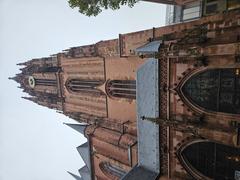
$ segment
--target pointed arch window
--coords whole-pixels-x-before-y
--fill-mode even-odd
[[[99,165],[99,166],[101,170],[104,174],[105,175],[111,179],[119,179],[125,175],[126,173],[123,169],[115,165],[110,164],[112,163],[106,162],[101,162]]]
[[[228,113],[235,114],[240,114],[240,80],[239,69],[231,68],[233,69],[213,69],[202,72],[195,75],[186,82],[183,87],[182,90],[184,94],[192,103],[205,109],[211,111]]]
[[[211,179],[223,179],[227,180],[234,179],[235,175],[240,172],[240,149],[235,147],[228,146],[208,141],[202,141],[193,143],[185,147],[181,152],[180,156],[187,170],[194,176],[199,176],[204,179],[210,178]]]
[[[98,80],[92,80],[76,79],[71,79],[67,81],[66,84],[67,89],[73,92],[79,93],[80,92],[87,92],[100,93],[100,90],[96,89],[96,87],[102,84],[103,84],[103,82]]]
[[[136,99],[136,81],[134,80],[110,80],[109,82],[108,80],[106,87],[106,91],[110,96],[115,97],[121,98]]]

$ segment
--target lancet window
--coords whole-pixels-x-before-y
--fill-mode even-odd
[[[78,93],[79,92],[87,92],[100,93],[100,90],[96,89],[96,87],[102,84],[103,84],[103,82],[98,80],[92,80],[76,79],[71,79],[67,81],[66,84],[67,89],[71,90],[70,91]]]
[[[111,80],[109,81],[108,81],[106,86],[106,90],[109,95],[113,97],[124,98],[132,99],[136,99],[136,81],[134,80]]]

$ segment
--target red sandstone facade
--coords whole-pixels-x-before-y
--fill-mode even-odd
[[[160,139],[162,140],[161,146],[163,147],[161,159],[161,169],[162,173],[167,175],[166,178],[177,179],[192,179],[192,177],[199,179],[209,179],[209,177],[204,176],[200,173],[189,166],[183,158],[181,153],[187,146],[200,141],[210,141],[215,142],[229,146],[236,147],[239,155],[239,128],[233,124],[239,124],[240,117],[239,112],[240,108],[239,103],[239,96],[235,103],[237,112],[218,112],[218,110],[211,110],[198,105],[191,101],[184,92],[183,87],[188,81],[199,73],[219,69],[234,69],[235,75],[238,80],[240,79],[238,72],[240,67],[239,60],[239,37],[240,33],[239,22],[239,12],[223,15],[219,15],[213,16],[196,21],[168,27],[164,27],[175,33],[168,34],[169,39],[164,42],[164,47],[159,55],[160,59],[160,87],[167,87],[161,92],[160,103],[160,118],[170,120],[166,122],[159,119],[161,135]],[[200,25],[189,31],[185,29],[197,24]],[[231,97],[226,97],[226,99],[231,101]],[[231,91],[231,87],[227,91]],[[163,56],[169,56],[166,58]],[[179,31],[181,29],[185,30]]]
[[[187,95],[184,89],[185,84],[201,73],[208,71],[221,69],[223,73],[225,68],[234,72],[236,85],[239,89],[240,49],[240,18],[239,9],[227,13],[206,17],[196,21],[126,34],[120,34],[118,39],[104,41],[91,45],[72,48],[63,52],[48,58],[34,59],[25,63],[19,64],[25,66],[15,78],[21,85],[25,92],[29,93],[33,97],[27,98],[41,105],[60,111],[79,122],[84,122],[90,124],[84,131],[90,143],[91,151],[92,179],[104,180],[109,179],[120,179],[106,165],[117,167],[126,173],[138,162],[137,151],[136,102],[134,94],[135,90],[136,70],[150,57],[155,57],[159,59],[160,93],[160,119],[151,120],[159,124],[160,132],[160,172],[159,179],[212,179],[187,163],[182,153],[190,145],[199,142],[213,142],[231,147],[239,153],[240,135],[239,125],[240,121],[239,90],[234,91],[234,112],[225,112],[224,108],[215,110],[208,109]],[[153,40],[162,40],[158,54],[138,55],[135,49]],[[228,156],[229,160],[237,161],[238,156]],[[209,96],[202,94],[206,101]],[[220,101],[224,103],[222,97],[220,92]]]

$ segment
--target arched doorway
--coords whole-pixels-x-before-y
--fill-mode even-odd
[[[182,92],[187,99],[196,106],[201,108],[207,111],[211,111],[227,113],[234,114],[240,114],[240,78],[239,69],[231,68],[226,69],[212,69],[208,70],[198,73],[190,78],[190,79],[186,81],[182,88]]]
[[[234,180],[235,175],[240,172],[240,149],[235,147],[228,146],[221,144],[209,141],[201,141],[193,143],[186,146],[181,150],[180,155],[182,161],[188,172],[190,172],[193,176],[197,175],[199,177],[203,178],[207,178],[219,180]]]

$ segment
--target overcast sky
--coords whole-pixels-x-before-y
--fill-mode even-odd
[[[76,174],[78,169],[83,166],[83,162],[77,152],[76,147],[85,142],[84,137],[63,124],[63,122],[73,122],[73,121],[54,111],[40,106],[21,98],[24,94],[17,88],[18,84],[7,79],[19,72],[16,64],[34,58],[49,56],[67,48],[82,45],[93,43],[103,40],[117,38],[119,33],[126,33],[164,25],[165,17],[165,6],[159,4],[140,2],[132,9],[125,7],[118,11],[106,11],[97,17],[86,17],[71,9],[68,5],[67,0],[0,0],[0,80],[1,84],[0,93],[0,180],[73,180],[65,171],[70,171]]]

